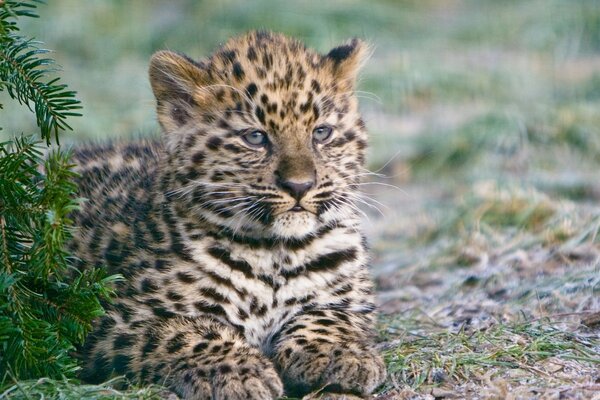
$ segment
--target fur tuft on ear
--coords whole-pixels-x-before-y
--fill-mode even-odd
[[[368,51],[368,46],[360,39],[354,38],[344,44],[334,48],[325,55],[326,62],[330,64],[334,74],[338,79],[347,80],[354,82],[360,69],[366,60]]]
[[[169,51],[159,51],[152,56],[149,68],[149,76],[152,89],[157,101],[157,111],[159,121],[165,130],[169,131],[185,124],[189,118],[191,110],[197,105],[196,93],[198,88],[207,84],[208,77],[203,65],[198,63],[186,56]]]

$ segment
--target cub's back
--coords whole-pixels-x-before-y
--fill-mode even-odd
[[[150,177],[154,176],[157,170],[162,146],[159,141],[142,140],[124,144],[119,143],[91,144],[74,148],[72,160],[76,165],[75,169],[80,175],[78,182],[80,195],[93,202],[100,199],[91,195],[109,192],[118,188],[125,191],[137,183],[141,183]]]
[[[89,263],[96,264],[101,260],[104,243],[116,234],[124,240],[131,233],[129,229],[142,212],[150,212],[151,199],[156,185],[160,161],[161,145],[158,141],[141,140],[133,143],[121,144],[117,143],[85,145],[74,149],[72,160],[76,166],[75,170],[80,176],[77,180],[79,187],[78,195],[84,199],[79,210],[73,214],[74,224],[77,229],[71,246],[76,255],[83,261],[83,265]]]

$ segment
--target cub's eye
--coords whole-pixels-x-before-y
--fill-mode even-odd
[[[242,137],[246,143],[254,147],[260,147],[265,145],[267,141],[267,136],[264,132],[260,131],[256,130],[258,131],[253,131],[242,135]]]
[[[313,137],[316,142],[324,142],[328,139],[329,139],[332,133],[332,128],[329,126],[319,126],[313,130]]]

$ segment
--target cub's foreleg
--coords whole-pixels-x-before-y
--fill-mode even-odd
[[[88,380],[106,379],[111,373],[124,374],[134,381],[165,385],[185,399],[253,399],[257,400],[274,399],[282,395],[282,384],[271,362],[255,348],[249,346],[242,337],[231,328],[209,318],[186,318],[178,317],[161,320],[151,319],[125,324],[108,314],[86,343],[87,361],[83,375]]]
[[[386,374],[385,367],[381,357],[373,348],[372,315],[353,312],[334,310],[315,310],[298,316],[283,328],[276,344],[275,360],[284,380],[288,394],[302,394],[311,390],[327,386],[326,390],[365,395],[370,393],[384,381]]]

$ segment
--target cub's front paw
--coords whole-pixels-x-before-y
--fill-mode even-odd
[[[274,369],[271,367],[267,369],[257,369],[249,370],[242,368],[235,372],[220,372],[215,375],[212,382],[213,390],[213,399],[218,400],[265,400],[276,399],[282,396],[283,392],[283,386],[279,377]]]
[[[289,390],[290,394],[303,394],[311,390],[323,388],[327,391],[359,394],[364,395],[369,394],[384,381],[386,374],[385,366],[380,355],[373,350],[351,345],[344,346],[340,344],[324,346],[320,343],[316,348],[321,347],[319,352],[299,352],[295,354],[291,354],[287,363],[280,365],[283,372],[284,379]]]
[[[199,367],[188,371],[183,375],[184,387],[182,394],[184,399],[203,400],[272,400],[283,396],[283,385],[276,371],[270,362],[256,357],[249,357],[253,359],[238,361],[238,364],[233,363],[225,363],[204,367]]]

